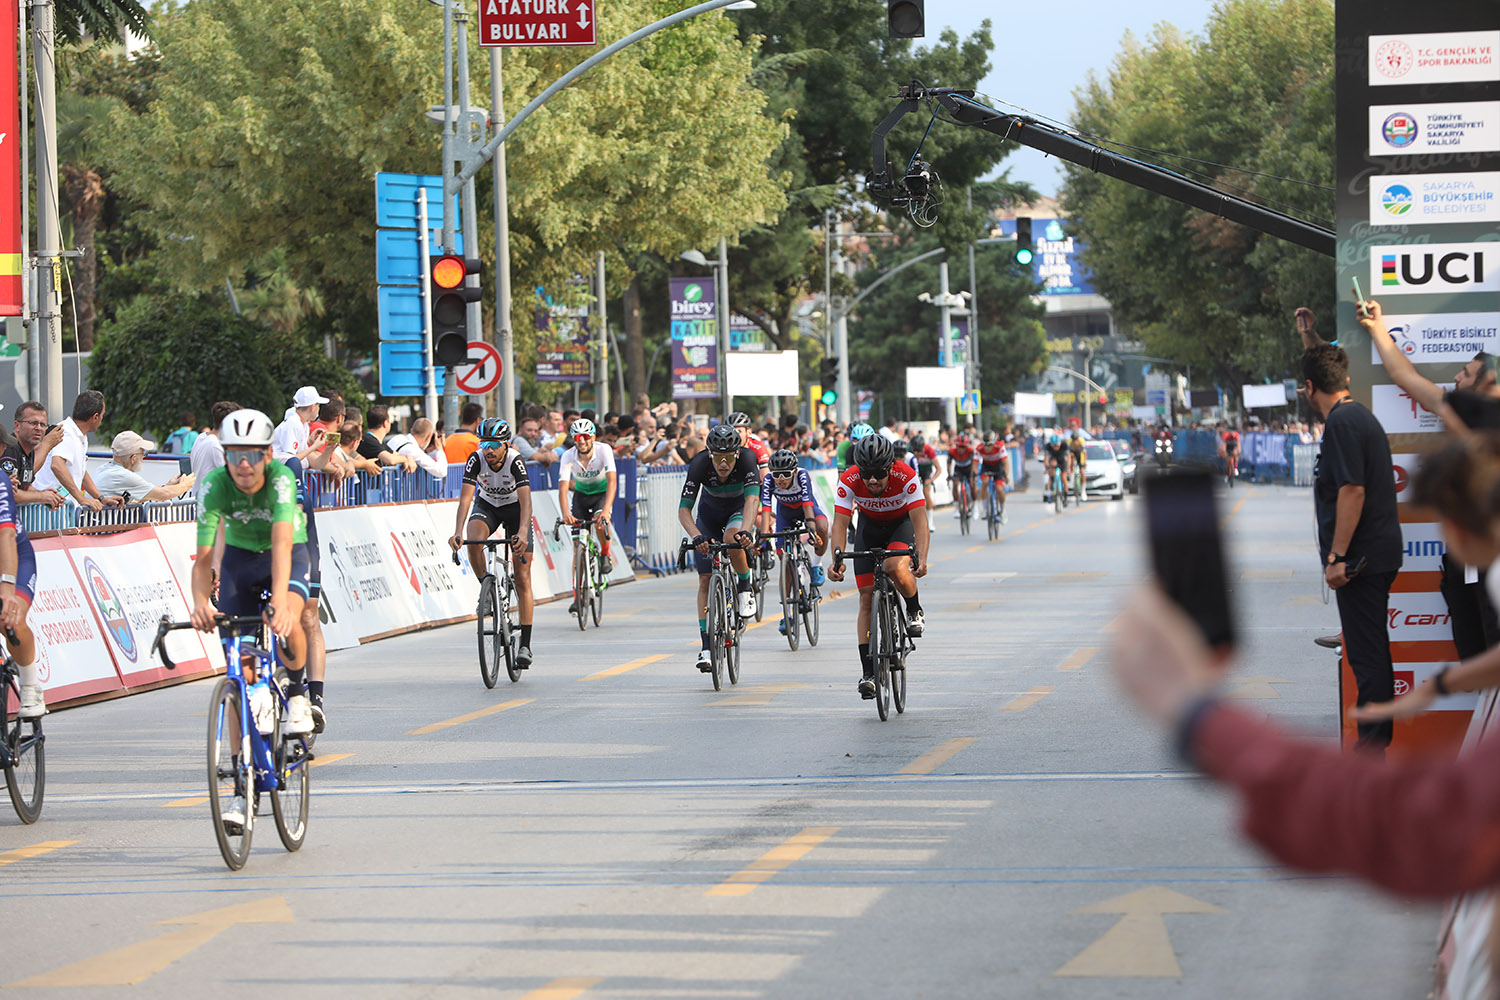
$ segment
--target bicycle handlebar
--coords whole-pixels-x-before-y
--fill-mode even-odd
[[[176,665],[167,652],[164,642],[166,634],[172,631],[197,628],[191,621],[172,622],[167,615],[162,615],[150,652],[158,655],[166,669],[175,670]],[[234,617],[222,614],[216,614],[214,620],[216,624],[234,631],[246,627],[259,627],[265,624],[261,616],[244,616]]]
[[[511,536],[500,539],[492,538],[477,540],[464,540],[459,543],[465,546],[479,546],[490,549],[513,546]],[[461,565],[459,554],[456,550],[451,556],[455,565]]]
[[[834,565],[840,565],[845,559],[868,558],[883,564],[885,559],[904,555],[908,555],[914,567],[918,562],[918,551],[914,548],[892,550],[881,548],[865,550],[834,550]]]

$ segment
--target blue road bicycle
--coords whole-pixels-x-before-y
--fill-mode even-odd
[[[279,837],[287,851],[297,851],[304,843],[309,813],[310,791],[308,768],[314,758],[308,736],[284,734],[281,727],[288,707],[283,685],[285,674],[277,668],[277,638],[260,616],[232,617],[220,615],[215,618],[220,627],[227,666],[226,674],[215,686],[209,707],[207,733],[207,772],[210,808],[216,841],[229,869],[240,870],[249,857],[254,821],[262,794],[269,796]],[[172,622],[163,615],[152,647],[168,669],[176,669],[163,641],[170,631],[193,628],[192,622]],[[242,822],[226,821],[225,814],[235,798],[241,799]],[[252,690],[256,691],[258,704],[252,705]],[[260,695],[262,681],[267,691]]]

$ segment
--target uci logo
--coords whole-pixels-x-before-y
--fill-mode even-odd
[[[1374,277],[1379,288],[1388,294],[1440,294],[1446,292],[1500,292],[1500,274],[1496,273],[1493,256],[1500,247],[1492,243],[1469,243],[1396,246],[1379,247],[1374,258],[1377,268]]]

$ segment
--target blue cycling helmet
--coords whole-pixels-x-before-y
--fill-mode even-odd
[[[1053,446],[1060,445],[1062,441],[1061,435],[1054,433],[1049,436],[1048,443]]]
[[[864,422],[855,424],[851,427],[848,436],[850,441],[857,441],[871,434],[875,433],[874,428]]]

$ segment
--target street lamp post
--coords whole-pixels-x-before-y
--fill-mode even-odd
[[[941,311],[940,322],[941,367],[952,367],[951,309],[964,306],[971,297],[971,292],[951,293],[949,286],[948,269],[946,260],[939,263],[940,292],[936,298],[925,292],[918,295],[918,300],[939,306]],[[958,424],[955,398],[948,396],[945,400],[945,417],[947,425],[956,431]]]
[[[710,261],[699,251],[694,249],[683,252],[680,258],[700,266],[714,266],[716,274],[716,313],[718,317],[719,368],[720,394],[723,417],[727,419],[728,414],[733,411],[733,398],[730,393],[727,373],[730,341],[729,325],[727,242],[722,236],[718,242],[718,259]]]

